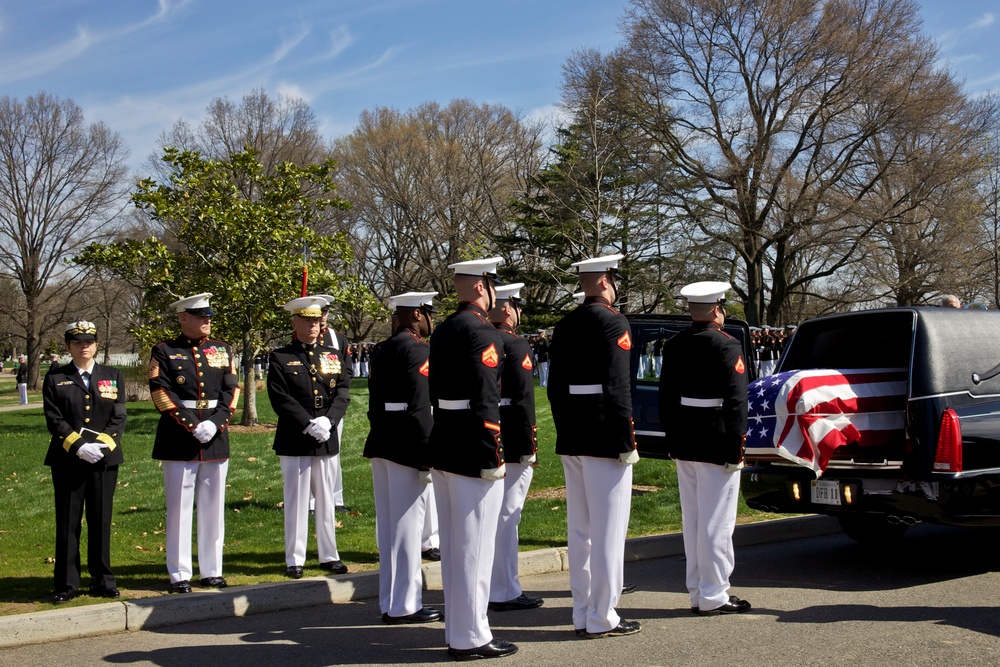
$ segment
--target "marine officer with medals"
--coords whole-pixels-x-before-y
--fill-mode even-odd
[[[389,306],[397,325],[392,336],[377,346],[371,360],[369,408],[368,415],[371,426],[363,454],[371,463],[376,511],[376,534],[379,557],[379,602],[383,622],[390,624],[427,623],[443,619],[439,610],[422,605],[421,541],[427,507],[430,472],[423,468],[427,443],[433,423],[428,383],[429,367],[429,346],[423,339],[430,336],[433,326],[433,298],[438,292],[409,292],[390,298]]]
[[[291,314],[294,337],[290,344],[273,351],[267,383],[269,399],[278,419],[273,449],[279,457],[283,478],[286,575],[297,579],[303,576],[308,534],[310,493],[315,497],[315,525],[320,568],[335,574],[347,573],[347,566],[341,562],[336,543],[333,489],[337,472],[340,443],[337,426],[343,419],[350,401],[349,390],[351,375],[345,361],[346,346],[336,349],[322,345],[319,338],[326,299],[319,297],[300,297],[283,305]]]
[[[497,528],[496,543],[491,581],[489,610],[494,611],[509,611],[539,608],[544,602],[542,598],[529,596],[522,591],[518,575],[518,527],[537,459],[537,444],[533,380],[534,362],[532,351],[528,341],[517,334],[522,304],[520,291],[524,286],[523,282],[496,287],[496,305],[489,313],[490,320],[501,334],[505,359],[501,379],[500,408],[501,437],[506,461],[506,475],[504,479],[504,495]]]
[[[124,461],[120,445],[126,422],[126,411],[123,374],[120,369],[96,363],[94,359],[97,348],[97,328],[91,321],[77,321],[67,325],[64,336],[66,348],[72,357],[72,363],[60,366],[47,374],[43,383],[43,404],[47,428],[52,435],[44,463],[50,466],[56,509],[56,536],[54,578],[55,602],[64,602],[76,596],[80,587],[80,541],[82,519],[85,511],[88,532],[87,565],[91,576],[90,595],[117,599],[119,595],[110,560],[110,541],[113,499],[120,465]]]
[[[622,620],[615,610],[623,588],[624,547],[630,513],[632,466],[638,459],[632,421],[630,386],[631,333],[628,320],[614,308],[620,277],[617,265],[624,255],[618,254],[575,262],[585,296],[584,302],[564,317],[555,327],[550,345],[551,364],[548,393],[557,434],[556,452],[562,459],[566,482],[568,545],[574,629],[578,636],[591,638],[634,634],[640,631],[640,622]]]
[[[449,656],[461,660],[501,657],[518,651],[515,644],[493,638],[487,615],[497,524],[503,499],[504,451],[501,443],[499,380],[503,362],[503,341],[486,314],[495,306],[498,258],[453,263],[454,282],[459,302],[458,310],[437,326],[430,340],[430,393],[435,416],[428,447],[427,462],[432,469],[439,523],[442,579],[447,610],[445,633]]]
[[[663,348],[663,365],[659,388],[659,413],[676,465],[681,506],[686,563],[686,580],[692,612],[704,615],[733,614],[750,611],[751,603],[729,594],[729,580],[735,564],[732,537],[736,520],[740,480],[748,418],[747,371],[742,348],[738,340],[724,332],[725,294],[731,286],[728,282],[704,281],[682,287],[681,295],[687,299],[693,322],[691,326],[669,339]]]
[[[223,589],[227,584],[222,575],[222,552],[224,541],[224,503],[229,454],[228,426],[239,399],[238,379],[230,346],[222,341],[210,339],[214,311],[210,306],[210,292],[181,299],[171,304],[178,316],[182,334],[153,346],[148,373],[152,401],[160,414],[152,455],[153,459],[162,461],[166,502],[166,563],[172,592],[190,593],[192,573],[191,537],[194,506],[197,505],[198,560],[201,586]]]

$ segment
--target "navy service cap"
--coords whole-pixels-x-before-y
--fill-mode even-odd
[[[213,293],[203,293],[196,295],[186,297],[172,303],[171,306],[175,309],[176,313],[186,312],[193,315],[200,316],[213,316],[217,313],[210,307],[209,300]]]
[[[718,304],[725,304],[725,293],[731,288],[731,284],[727,282],[715,281],[703,281],[690,284],[683,287],[680,292],[681,296],[686,298],[689,303]]]
[[[92,322],[82,320],[70,323],[66,326],[65,333],[65,341],[78,340],[97,340],[97,330],[96,325]]]

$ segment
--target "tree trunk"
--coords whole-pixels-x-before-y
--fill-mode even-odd
[[[242,343],[242,365],[244,384],[243,410],[241,424],[245,426],[252,426],[258,424],[258,419],[256,403],[256,377],[254,365],[254,348],[249,333],[244,333]]]
[[[38,318],[35,312],[35,300],[32,295],[27,295],[26,302],[28,311],[26,325],[26,355],[28,367],[27,383],[30,390],[36,391],[41,388],[40,377],[40,364],[39,360],[41,344],[38,330],[39,326]]]

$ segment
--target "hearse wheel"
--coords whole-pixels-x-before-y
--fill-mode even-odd
[[[844,533],[858,543],[868,545],[888,545],[899,541],[905,533],[908,527],[908,523],[898,522],[890,523],[884,515],[846,514],[840,514],[837,519]]]

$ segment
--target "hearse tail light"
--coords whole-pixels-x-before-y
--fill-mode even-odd
[[[790,493],[793,500],[797,502],[801,501],[801,490],[800,483],[792,481],[790,485]]]
[[[962,472],[962,436],[959,415],[951,408],[944,410],[942,415],[935,457],[933,464],[933,471],[950,472]]]

